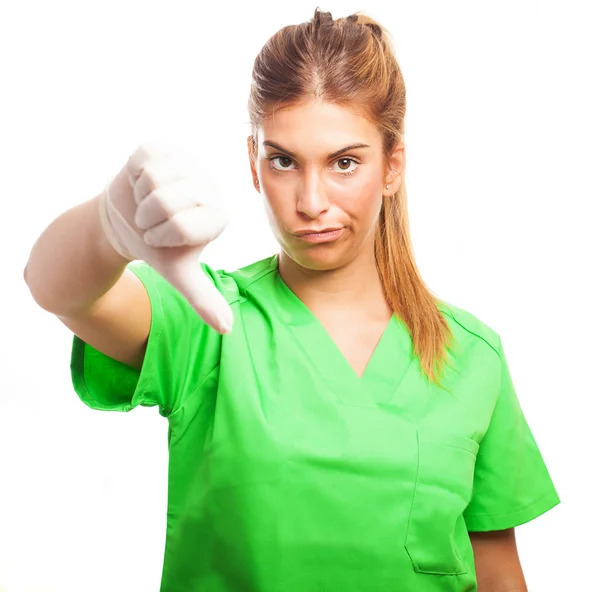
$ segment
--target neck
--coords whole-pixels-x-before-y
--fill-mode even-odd
[[[389,318],[391,311],[386,301],[378,273],[373,249],[363,249],[362,253],[344,266],[331,270],[313,270],[301,266],[282,251],[279,256],[279,272],[283,281],[309,309],[334,312],[340,315],[363,315]]]

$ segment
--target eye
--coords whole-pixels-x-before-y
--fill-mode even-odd
[[[287,161],[288,163],[292,163],[293,161],[289,157],[283,156],[276,156],[269,159],[271,163],[271,167],[275,170],[281,170],[290,169],[289,164],[285,164],[281,163],[283,167],[283,169],[278,168],[273,165],[274,162],[279,160],[280,161]]]
[[[335,171],[345,176],[349,176],[355,174],[358,170],[359,166],[359,162],[353,158],[345,157],[337,160],[335,164],[341,164],[340,170]],[[290,166],[295,162],[290,158],[286,156],[278,155],[280,156],[274,156],[269,158],[271,168],[275,171],[296,170]],[[275,161],[279,161],[281,168],[274,165]],[[355,166],[350,169],[353,163]]]
[[[357,171],[358,167],[358,163],[355,159],[345,157],[338,160],[335,164],[344,163],[344,166],[342,166],[342,174],[349,175],[353,174]],[[353,168],[349,168],[352,164],[357,165]]]

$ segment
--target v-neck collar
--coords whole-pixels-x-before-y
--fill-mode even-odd
[[[411,337],[405,324],[396,314],[392,315],[361,377],[358,376],[331,336],[314,314],[285,283],[279,274],[276,260],[273,272],[275,276],[274,281],[278,304],[277,308],[284,322],[296,338],[304,352],[341,402],[346,404],[373,407],[392,402],[413,358]]]

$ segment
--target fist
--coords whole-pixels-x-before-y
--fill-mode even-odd
[[[138,147],[118,174],[107,186],[100,198],[100,217],[106,237],[116,251],[129,260],[143,260],[161,275],[183,295],[206,323],[221,333],[230,332],[233,321],[233,315],[230,307],[200,266],[199,257],[206,245],[218,237],[226,226],[227,218],[223,197],[217,186],[210,178],[210,172],[202,168],[183,148],[168,144],[164,141],[145,143]]]

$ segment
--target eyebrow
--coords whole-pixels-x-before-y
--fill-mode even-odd
[[[347,146],[328,155],[327,159],[332,159],[344,153],[349,150],[364,148],[368,148],[371,146],[363,143],[355,143]],[[296,154],[291,151],[286,149],[275,143],[267,140],[263,142],[263,146],[269,146],[278,150],[292,157],[296,158]]]

